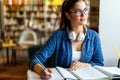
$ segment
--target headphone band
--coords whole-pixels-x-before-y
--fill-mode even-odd
[[[76,38],[76,33],[74,31],[70,31],[68,28],[67,26],[67,28],[68,36],[70,40],[75,40]],[[78,37],[77,38],[78,41],[83,41],[85,38],[87,30],[87,28],[88,27],[84,26],[85,30],[85,35],[84,33],[80,33]]]

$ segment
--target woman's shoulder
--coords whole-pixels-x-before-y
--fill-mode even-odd
[[[90,38],[99,37],[99,35],[95,30],[88,28],[87,31],[87,36]]]
[[[98,32],[90,28],[88,28],[87,31],[90,35],[91,34],[98,35]]]

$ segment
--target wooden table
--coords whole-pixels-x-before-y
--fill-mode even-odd
[[[2,46],[4,48],[6,48],[7,62],[8,65],[9,63],[9,48],[11,48],[13,53],[13,49],[15,46],[16,48],[16,44],[14,43],[11,44],[7,43],[3,43]]]
[[[19,45],[14,48],[15,52],[13,54],[13,64],[17,65],[16,64],[17,60],[16,58],[16,54],[20,54],[21,52],[22,50],[22,52],[27,50],[29,46],[27,45]]]

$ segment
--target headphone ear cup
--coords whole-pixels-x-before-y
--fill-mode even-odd
[[[80,34],[77,39],[78,41],[82,41],[86,38],[85,37],[84,33],[80,33]]]
[[[69,33],[69,39],[74,40],[76,39],[76,33],[72,31]]]

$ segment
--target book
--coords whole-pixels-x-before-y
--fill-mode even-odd
[[[116,67],[107,67],[95,66],[94,68],[98,70],[106,75],[110,78],[119,78],[120,80],[120,68]]]
[[[63,78],[64,79],[68,79],[77,80],[77,79],[74,75],[70,73],[68,69],[60,67],[56,67],[56,69]]]
[[[52,68],[52,78],[49,80],[108,80],[117,79],[119,78],[120,80],[120,69],[116,67],[105,67],[99,66],[95,66],[93,67],[87,67],[73,71],[69,70],[70,69],[60,67]],[[28,80],[32,80],[36,79],[35,77],[36,75],[38,79],[39,80],[43,80],[39,78],[41,77],[37,76],[37,74],[36,73],[29,70],[28,75],[29,75],[27,79]],[[36,74],[34,77],[33,74]]]
[[[100,79],[98,80],[103,79],[101,80],[106,79],[112,79],[119,78],[120,80],[120,69],[116,67],[105,67],[99,66],[96,66],[92,67],[87,67],[73,71],[68,71],[70,70],[60,67],[56,67],[56,68],[58,71],[64,78],[69,79],[73,79],[78,80],[76,79],[85,80],[95,80],[96,78],[96,80]]]

